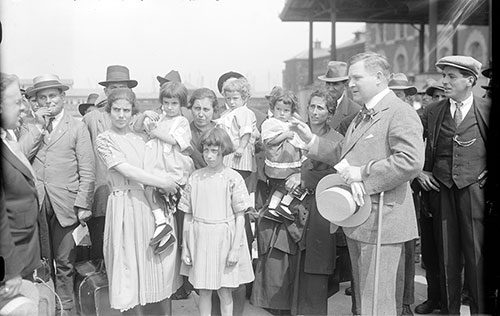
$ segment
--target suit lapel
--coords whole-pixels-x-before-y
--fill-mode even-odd
[[[29,179],[34,183],[33,175],[30,171],[17,157],[3,142],[4,141],[0,141],[1,143],[2,149],[1,154],[4,158],[7,161],[14,167],[20,171],[22,173]]]
[[[348,132],[350,132],[346,138],[346,142],[344,147],[342,151],[341,159],[352,149],[357,142],[370,128],[372,126],[378,121],[379,121],[381,117],[381,113],[385,110],[385,108],[375,112],[371,119],[367,122],[361,121],[358,127],[354,129],[354,123],[349,127]]]
[[[70,119],[69,114],[65,112],[61,120],[54,131],[51,133],[50,138],[47,145],[50,146],[57,142],[68,130],[69,128],[69,123]]]

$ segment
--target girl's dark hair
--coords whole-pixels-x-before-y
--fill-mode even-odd
[[[219,127],[215,127],[206,131],[201,135],[198,147],[199,151],[203,153],[204,146],[218,146],[221,151],[223,156],[225,156],[233,152],[234,152],[234,146],[229,136],[225,130]]]
[[[134,92],[130,89],[128,88],[116,88],[111,90],[111,91],[107,97],[107,103],[105,107],[105,111],[108,113],[112,112],[111,111],[111,107],[113,103],[119,100],[125,100],[131,103],[132,107],[132,112],[135,113],[137,112],[136,107],[136,96]]]
[[[187,107],[188,94],[188,90],[187,89],[183,84],[179,82],[172,81],[166,83],[161,86],[159,96],[159,101],[162,105],[164,97],[169,98],[178,98],[181,107]]]
[[[210,89],[206,88],[199,88],[194,91],[191,96],[189,100],[188,108],[191,108],[196,100],[198,100],[206,98],[210,99],[212,102],[212,107],[215,111],[218,105],[217,97],[215,93],[215,92]]]
[[[324,99],[328,110],[333,116],[334,116],[337,103],[337,98],[330,92],[324,88],[320,89],[318,89],[312,92],[309,98],[308,103],[308,107],[313,97],[319,97]]]
[[[282,103],[286,105],[290,105],[292,113],[296,113],[297,112],[298,104],[298,100],[296,96],[292,91],[288,90],[282,90],[275,95],[271,96],[270,101],[270,106],[271,110],[274,110],[274,108],[277,102],[281,101]]]

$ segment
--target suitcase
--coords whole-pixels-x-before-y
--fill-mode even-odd
[[[39,297],[38,308],[39,312],[38,316],[55,316],[56,307],[56,303],[54,283],[52,279],[49,279],[49,281],[44,283],[40,282],[35,282],[35,285],[38,291]]]
[[[83,316],[92,316],[108,315],[113,316],[122,314],[117,310],[110,308],[108,281],[105,271],[101,263],[95,263],[91,261],[87,261],[78,264],[75,268],[76,272],[75,287],[77,304],[76,304],[79,314]]]

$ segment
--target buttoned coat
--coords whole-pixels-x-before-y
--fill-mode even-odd
[[[8,266],[8,270],[15,269],[23,277],[30,275],[40,264],[40,247],[37,220],[38,218],[39,202],[35,185],[35,179],[30,171],[1,140],[2,171],[1,176],[5,197],[4,203],[8,219],[8,228],[15,246],[13,256],[15,257],[16,267]],[[4,240],[2,234],[2,243],[7,242],[8,239]]]
[[[329,124],[333,129],[337,130],[342,121],[348,117],[353,115],[359,112],[361,108],[359,104],[348,98],[348,96],[345,92],[341,102],[337,106],[333,117]]]
[[[381,239],[382,244],[399,243],[418,237],[417,226],[414,206],[409,182],[418,175],[422,170],[424,162],[424,146],[422,136],[423,128],[419,117],[414,109],[406,103],[397,98],[394,92],[390,91],[375,105],[373,115],[365,117],[356,129],[352,122],[346,133],[344,140],[340,142],[330,142],[322,138],[315,138],[308,156],[313,159],[322,161],[333,165],[344,159],[352,166],[362,167],[362,181],[367,192],[371,196],[372,209],[368,219],[360,225],[355,227],[345,227],[344,232],[349,238],[366,243],[375,243],[377,234],[377,222],[379,193],[383,191],[385,195],[382,220],[383,224]],[[369,172],[364,167],[372,162]]]
[[[424,171],[432,171],[434,163],[439,132],[444,118],[445,111],[450,109],[450,103],[449,98],[435,103],[429,104],[424,110],[422,117],[422,122],[424,130],[424,136],[427,140],[426,145],[426,159],[424,167]],[[470,111],[474,111],[480,132],[481,136],[486,144],[489,121],[489,117],[491,105],[490,100],[474,96],[473,99],[473,105]]]
[[[37,177],[37,190],[40,201],[44,200],[47,193],[57,218],[62,227],[66,227],[76,224],[78,220],[75,207],[91,210],[95,179],[95,166],[94,155],[88,130],[84,123],[72,117],[66,110],[61,120],[50,135],[45,135],[32,163],[33,168]],[[32,140],[38,138],[40,133],[35,125],[30,125],[27,134],[22,136],[23,142],[28,143]]]

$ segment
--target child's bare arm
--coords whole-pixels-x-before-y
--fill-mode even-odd
[[[189,248],[187,242],[189,230],[192,220],[192,214],[188,213],[184,213],[183,231],[182,252],[181,258],[183,262],[187,265],[192,265],[192,260]]]
[[[294,137],[294,133],[291,131],[285,131],[277,135],[273,138],[267,141],[267,144],[272,145],[277,145],[284,141],[286,139],[291,139]]]
[[[236,214],[236,218],[235,231],[234,237],[230,251],[226,262],[226,266],[230,267],[235,265],[239,260],[239,254],[240,248],[242,241],[243,236],[245,219],[243,214],[245,213],[241,212]]]
[[[162,133],[162,130],[159,128],[155,128],[150,132],[150,136],[157,138],[166,143],[170,145],[176,145],[177,143],[175,139],[168,133]]]
[[[239,147],[235,150],[235,156],[237,157],[241,157],[244,150],[248,144],[249,140],[251,136],[251,133],[248,133],[241,136],[240,141]]]

